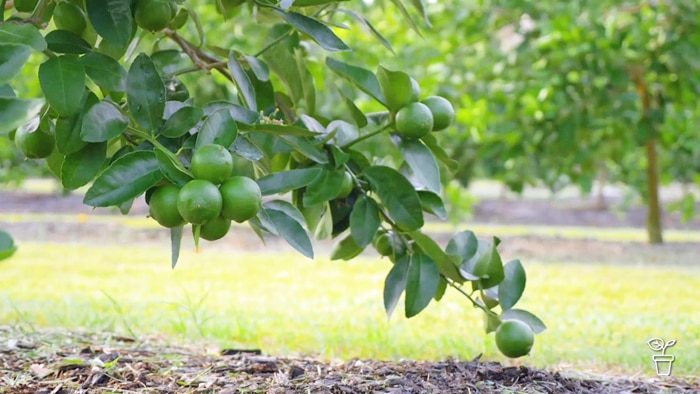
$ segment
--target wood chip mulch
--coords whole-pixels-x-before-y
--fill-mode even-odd
[[[213,352],[200,348],[171,347],[154,341],[145,342],[117,336],[101,334],[42,332],[25,333],[9,327],[0,327],[0,393],[27,394],[112,393],[344,393],[603,393],[700,393],[699,383],[669,378],[664,379],[638,378],[581,379],[554,372],[521,366],[508,367],[494,362],[446,360],[441,362],[356,360],[340,363],[327,363],[311,358],[287,358],[264,355],[259,351],[227,349]]]

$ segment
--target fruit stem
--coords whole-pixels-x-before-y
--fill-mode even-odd
[[[168,156],[173,160],[179,162],[179,158],[171,151],[159,142],[158,143],[157,139],[138,129],[129,126],[128,129],[134,135],[142,138],[154,145],[154,147],[158,149],[164,153]]]
[[[344,145],[339,148],[344,149],[345,149],[350,147],[362,141],[372,137],[383,132],[392,127],[393,127],[393,122],[392,122],[376,130],[359,137],[355,140],[351,141]]]
[[[445,279],[447,283],[470,300],[475,307],[477,307],[481,309],[488,315],[498,318],[498,316],[495,312],[480,304],[475,301],[471,296],[452,280],[448,278],[443,275],[440,275]]]
[[[39,28],[44,28],[42,21],[47,7],[50,0],[40,0],[32,13],[30,18],[30,22]]]

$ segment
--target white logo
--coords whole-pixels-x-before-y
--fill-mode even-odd
[[[661,354],[653,355],[652,359],[654,362],[657,376],[670,376],[672,372],[672,364],[675,359],[675,356],[665,354],[667,348],[671,347],[676,344],[676,340],[672,339],[667,342],[660,338],[651,338],[647,343],[651,350],[657,352],[661,352]]]

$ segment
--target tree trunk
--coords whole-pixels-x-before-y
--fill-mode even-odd
[[[657,142],[655,138],[651,138],[646,142],[647,166],[647,174],[648,206],[647,225],[648,240],[650,244],[659,244],[663,243],[661,218],[661,211],[659,199],[659,178],[658,157],[656,148]]]

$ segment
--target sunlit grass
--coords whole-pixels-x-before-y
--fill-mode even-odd
[[[331,262],[322,256],[313,261],[294,254],[226,252],[207,248],[198,254],[184,250],[178,269],[170,270],[168,247],[143,247],[24,243],[14,258],[0,263],[0,324],[20,324],[28,328],[42,326],[83,327],[94,331],[112,330],[129,335],[164,335],[174,341],[214,341],[221,346],[256,347],[269,354],[314,354],[326,358],[380,358],[443,359],[452,355],[466,360],[484,352],[484,358],[508,362],[498,354],[491,336],[483,334],[480,314],[454,291],[417,317],[407,321],[399,312],[388,322],[382,309],[381,288],[390,265],[384,260],[364,257],[352,262]],[[594,265],[528,263],[529,283],[521,304],[542,317],[550,328],[538,337],[533,355],[516,362],[551,368],[574,367],[592,371],[653,374],[652,353],[645,343],[651,336],[679,341],[666,353],[675,355],[674,375],[700,375],[700,324],[696,300],[700,299],[700,270],[691,268],[655,267],[636,268]]]

